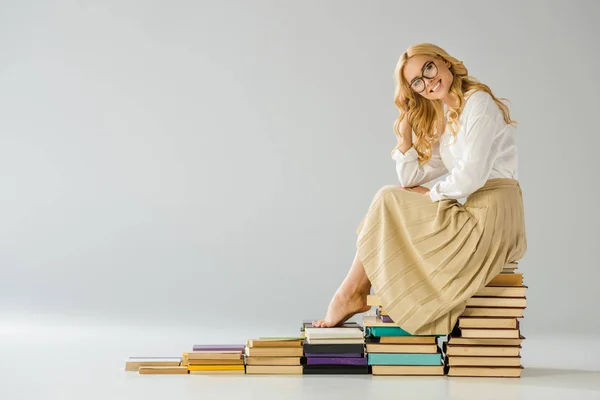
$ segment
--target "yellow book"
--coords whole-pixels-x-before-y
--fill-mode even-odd
[[[189,371],[205,371],[226,370],[244,370],[244,365],[189,365],[188,368]]]

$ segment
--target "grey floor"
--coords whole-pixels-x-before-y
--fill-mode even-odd
[[[600,399],[600,348],[596,337],[584,336],[528,336],[522,352],[525,369],[521,379],[502,379],[430,377],[316,376],[152,376],[122,371],[127,356],[162,356],[179,355],[195,343],[239,343],[239,338],[256,336],[256,329],[247,328],[247,332],[208,330],[202,327],[141,327],[99,326],[89,321],[67,325],[33,325],[9,323],[0,324],[0,400],[25,399],[143,399],[147,400],[162,399],[314,399],[318,398],[337,399],[509,399]],[[294,332],[282,332],[287,335]]]

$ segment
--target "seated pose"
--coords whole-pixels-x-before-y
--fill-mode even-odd
[[[527,246],[522,195],[517,173],[517,150],[514,125],[507,106],[494,95],[489,87],[470,76],[464,64],[436,45],[421,42],[402,54],[395,70],[396,87],[395,102],[400,114],[393,127],[399,144],[392,152],[400,185],[386,185],[376,193],[357,230],[357,251],[351,268],[330,302],[325,318],[312,323],[316,327],[335,327],[358,313],[369,311],[365,298],[372,289],[395,324],[411,334],[422,335],[449,334],[465,308],[467,300],[499,273],[507,263],[518,261],[524,256]],[[420,185],[445,175],[430,190]],[[466,198],[465,204],[459,203],[459,198]]]

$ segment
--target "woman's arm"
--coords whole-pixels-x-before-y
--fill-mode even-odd
[[[435,179],[449,172],[442,161],[439,150],[440,145],[439,141],[432,145],[432,155],[426,164],[420,166],[418,160],[418,154],[412,143],[409,149],[403,153],[397,148],[391,157],[396,161],[396,170],[400,184],[405,187],[409,187],[418,186]]]
[[[466,197],[484,185],[489,177],[497,155],[493,151],[495,138],[501,126],[498,126],[497,119],[487,114],[476,116],[465,128],[465,143],[464,152],[461,158],[457,160],[457,166],[453,168],[448,177],[432,186],[428,196],[434,201],[445,199],[456,199]]]

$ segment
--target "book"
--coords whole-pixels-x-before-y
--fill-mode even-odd
[[[185,365],[240,365],[244,365],[244,360],[241,358],[236,360],[226,359],[196,359],[188,360],[188,363]]]
[[[485,307],[468,307],[463,311],[462,316],[467,317],[505,317],[522,318],[523,314],[524,308],[507,308]]]
[[[276,348],[266,347],[248,347],[248,345],[245,349],[246,356],[251,356],[274,357],[299,357],[303,356],[303,347]]]
[[[307,339],[349,339],[358,338],[360,339],[364,337],[363,331],[357,328],[316,328],[305,328],[305,335]]]
[[[338,327],[343,328],[357,328],[362,330],[363,329],[361,325],[356,322],[352,321],[347,321]],[[307,327],[312,327],[312,324],[313,320],[305,320],[302,322],[302,326],[300,330],[302,332],[304,332]],[[323,329],[331,329],[329,328],[320,328]]]
[[[213,370],[193,371],[189,371],[190,376],[191,375],[243,375],[246,373],[244,369],[240,369],[236,370]]]
[[[140,366],[138,370],[139,374],[188,374],[188,368],[184,366]]]
[[[125,371],[138,371],[141,366],[180,366],[182,359],[181,357],[129,357],[125,363]]]
[[[479,297],[514,297],[521,298],[525,297],[527,286],[486,286],[476,292],[474,296]]]
[[[368,361],[369,365],[442,365],[442,357],[441,353],[433,354],[398,354],[376,353],[368,353]]]
[[[351,358],[345,357],[306,357],[306,365],[368,365],[368,359],[364,357]]]
[[[369,374],[369,366],[367,365],[303,365],[303,374]]]
[[[465,377],[512,377],[516,378],[520,377],[523,367],[461,367],[453,367],[449,368],[448,375],[450,377],[456,377],[460,376]]]
[[[489,297],[472,297],[467,300],[467,307],[517,307],[522,308],[526,307],[526,298],[511,298]]]
[[[222,344],[206,344],[204,345],[193,345],[193,351],[217,352],[241,352],[245,345],[237,344],[232,345]]]
[[[518,322],[516,318],[502,318],[494,317],[488,318],[466,317],[462,317],[458,319],[459,328],[491,328],[516,329],[518,326]]]
[[[476,356],[491,357],[495,356],[500,357],[516,357],[520,356],[521,346],[484,346],[454,345],[449,344],[446,349],[446,356]]]
[[[244,365],[191,365],[189,366],[188,367],[189,371],[205,371],[226,370],[244,370]]]
[[[246,344],[247,346],[252,347],[277,347],[281,348],[286,347],[301,347],[304,341],[304,338],[296,338],[295,340],[291,340],[267,339],[262,338],[260,339],[249,339]]]
[[[270,357],[254,356],[246,357],[246,365],[272,365],[270,366],[279,365],[301,365],[302,357]]]
[[[521,273],[515,273],[508,274],[499,274],[494,277],[486,286],[523,286],[523,277]]]
[[[364,342],[364,338],[348,339],[317,339],[307,338],[306,343],[318,345],[323,345],[330,344],[328,345],[341,344],[363,344]]]
[[[303,373],[303,365],[293,366],[285,365],[277,366],[271,365],[267,366],[263,365],[246,365],[246,374],[289,374],[294,375]]]
[[[448,365],[453,366],[502,366],[519,367],[521,364],[521,356],[508,357],[494,356],[492,357],[488,356],[484,357],[470,356],[448,356]]]
[[[309,357],[334,357],[357,358],[362,357],[364,353],[305,353],[304,356],[308,358]]]
[[[207,359],[232,360],[236,360],[244,358],[241,352],[230,353],[208,352],[187,352],[186,355],[188,362],[192,360]]]
[[[383,327],[397,327],[396,323],[390,322],[384,322],[382,317],[378,316],[364,316],[363,319],[363,323],[365,327],[372,327],[376,326]]]
[[[361,354],[364,353],[364,344],[336,344],[332,345],[322,344],[315,345],[315,344],[304,343],[303,349],[306,354],[313,353],[328,353],[332,354],[345,353],[357,353]]]
[[[438,348],[437,344],[389,344],[367,343],[366,346],[366,353],[425,353],[432,354],[438,352]]]
[[[372,337],[368,339],[371,341],[376,341],[381,344],[433,344],[437,343],[437,336],[386,336],[384,337]]]
[[[513,338],[517,339],[520,337],[520,333],[519,329],[488,329],[480,328],[482,329],[460,328],[460,337],[467,338]]]
[[[442,376],[444,375],[444,366],[442,365],[423,366],[421,365],[410,366],[398,365],[372,365],[372,374],[376,376],[395,375],[422,375],[429,376],[433,375]]]
[[[511,339],[507,338],[467,338],[450,336],[447,343],[450,345],[465,345],[488,346],[517,346],[521,345],[525,337],[521,335],[519,339],[515,338]]]
[[[365,335],[368,337],[374,336],[378,337],[391,336],[420,336],[418,335],[412,335],[401,328],[397,326],[393,327],[383,327],[376,326],[372,327],[365,327]],[[446,336],[441,334],[436,336]],[[431,334],[426,336],[432,336]]]

